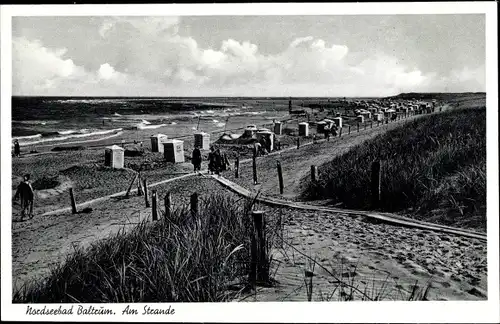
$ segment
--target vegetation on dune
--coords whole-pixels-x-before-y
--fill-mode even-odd
[[[252,201],[240,202],[223,196],[216,195],[201,202],[198,217],[193,217],[188,207],[174,210],[169,218],[162,217],[159,221],[152,223],[143,222],[128,233],[119,233],[105,240],[95,243],[87,250],[78,249],[61,265],[52,270],[51,274],[44,282],[32,282],[14,293],[13,299],[15,303],[130,302],[213,302],[230,300],[238,291],[229,289],[228,284],[247,280],[251,236],[253,228],[249,213],[252,207]],[[273,231],[272,221],[268,221],[268,228]]]
[[[75,165],[59,172],[60,174],[69,177],[75,184],[75,188],[79,190],[107,188],[111,184],[115,185],[120,184],[124,189],[132,179],[134,174],[131,170],[125,169],[117,169],[109,167],[106,167],[102,164],[86,164],[84,165]]]
[[[34,190],[38,190],[51,189],[56,187],[61,184],[60,183],[57,176],[51,177],[44,176],[44,177],[39,178],[32,183],[32,187]]]
[[[415,218],[448,225],[485,230],[486,220],[486,108],[451,110],[438,115],[428,116],[411,122],[397,129],[388,132],[360,145],[343,155],[319,167],[321,178],[318,183],[310,183],[303,193],[303,197],[310,200],[321,199],[331,199],[332,205],[341,203],[342,207],[360,209],[371,209],[370,179],[371,163],[376,160],[382,160],[382,193],[380,211],[401,212]]]
[[[54,152],[67,151],[74,151],[83,150],[86,148],[83,146],[57,146],[53,148],[50,150]]]

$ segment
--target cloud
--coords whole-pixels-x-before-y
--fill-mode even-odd
[[[107,63],[101,65],[98,72],[100,77],[104,79],[111,79],[115,73],[115,72],[114,68]]]
[[[180,35],[178,31],[179,17],[113,17],[103,21],[95,31],[98,41],[92,44],[96,57],[92,58],[95,64],[84,67],[74,64],[85,61],[78,57],[69,58],[65,48],[47,48],[40,41],[14,37],[13,58],[14,94],[92,95],[191,96],[219,95],[261,96],[383,96],[413,91],[485,91],[484,65],[451,71],[448,76],[422,72],[418,67],[408,66],[396,57],[378,52],[353,52],[344,44],[333,44],[313,36],[293,38],[279,53],[265,54],[260,51],[258,45],[246,40],[230,38],[222,41],[219,47],[202,48],[193,37]]]
[[[64,48],[52,50],[43,46],[38,40],[30,41],[22,37],[17,38],[13,38],[13,93],[31,93],[51,88],[55,85],[55,80],[60,79],[72,79],[77,78],[85,73],[84,69],[74,64],[72,59],[62,57],[67,52]]]

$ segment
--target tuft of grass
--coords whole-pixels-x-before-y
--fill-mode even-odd
[[[126,234],[121,232],[106,239],[95,243],[86,250],[78,249],[61,265],[54,268],[45,281],[31,281],[13,294],[13,303],[89,303],[172,302],[217,302],[231,300],[248,285],[247,280],[250,256],[250,244],[253,226],[249,213],[255,202],[249,200],[242,203],[222,195],[215,195],[200,201],[199,211],[197,217],[192,216],[188,206],[175,209],[167,219],[164,214],[159,221],[152,223],[142,222]],[[268,223],[273,224],[272,218]]]
[[[370,181],[371,163],[376,160],[382,161],[382,193],[380,210],[390,212],[400,212],[421,220],[431,221],[442,224],[485,230],[486,224],[486,108],[482,108],[452,110],[439,114],[420,118],[379,136],[354,148],[350,151],[319,167],[319,171],[324,175],[319,182],[309,184],[302,194],[303,198],[310,200],[323,199],[330,199],[332,204],[342,203],[344,207],[367,210],[372,208],[371,203]]]

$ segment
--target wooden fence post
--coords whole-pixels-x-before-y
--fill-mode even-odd
[[[158,220],[157,205],[157,192],[155,188],[153,191],[152,189],[152,219],[153,221],[157,221]]]
[[[381,192],[381,165],[380,161],[373,161],[371,167],[371,180],[372,202],[372,206],[374,209],[378,208],[380,204]]]
[[[279,188],[280,194],[283,194],[284,190],[283,180],[282,169],[280,161],[277,161],[277,168],[279,184]]]
[[[77,210],[76,204],[73,192],[73,188],[69,188],[70,198],[71,202],[72,214],[76,214],[78,213]]]
[[[342,129],[344,128],[340,127],[339,133],[339,137],[342,137]]]
[[[357,122],[357,132],[359,132],[359,122]]]
[[[125,197],[128,198],[132,187],[138,176],[138,174],[137,172],[134,176],[134,177],[129,186],[126,192]]]
[[[169,192],[165,195],[164,199],[165,211],[165,217],[168,218],[171,216],[171,210],[172,212],[171,205],[171,193]]]
[[[143,191],[141,183],[141,176],[139,172],[137,180],[137,190],[138,196],[142,196],[143,195]]]
[[[190,200],[191,214],[194,218],[195,217],[198,215],[198,195],[196,192],[191,195]]]
[[[311,178],[312,182],[316,182],[318,179],[318,175],[317,166],[313,165],[311,165]]]
[[[352,133],[351,132],[351,125],[349,125],[348,128],[348,134]]]
[[[147,179],[143,179],[144,195],[145,201],[145,205],[148,209],[150,206],[148,198],[148,192],[147,183]]]
[[[256,158],[257,157],[253,156],[252,161],[253,177],[254,185],[256,185],[258,183],[257,172]]]
[[[240,162],[239,157],[240,156],[236,157],[235,164],[235,178],[239,178],[239,166]]]
[[[300,147],[300,137],[297,137],[297,149],[301,148]]]
[[[252,254],[256,254],[252,256],[252,260],[256,260],[255,264],[254,269],[256,273],[256,281],[263,282],[267,282],[269,279],[269,269],[267,260],[266,249],[265,224],[264,211],[252,211],[252,215],[255,229],[254,234],[256,237],[256,243],[254,247],[257,247],[252,250]]]

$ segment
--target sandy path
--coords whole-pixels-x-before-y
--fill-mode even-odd
[[[151,209],[145,207],[143,196],[132,195],[127,199],[122,199],[117,197],[92,203],[92,213],[72,215],[70,211],[66,211],[38,216],[29,221],[12,223],[12,269],[13,287],[20,286],[28,279],[46,276],[50,271],[50,267],[59,264],[65,260],[66,255],[74,250],[73,246],[87,247],[94,242],[116,233],[121,229],[128,230],[134,227],[140,221],[144,219],[151,219]],[[217,191],[216,187],[224,190],[218,183],[207,177],[201,176],[192,176],[155,186],[159,197],[163,197],[167,191],[172,191],[173,207],[187,204],[191,193],[197,191],[200,195],[200,200],[204,200],[204,195],[209,191]],[[159,199],[159,208],[163,209],[163,202]]]
[[[384,224],[367,223],[363,218],[355,218],[342,213],[308,212],[283,208],[281,212],[285,218],[285,241],[289,243],[273,251],[275,261],[273,266],[279,286],[271,288],[259,288],[256,295],[248,296],[246,300],[267,301],[303,301],[308,299],[304,283],[304,270],[311,270],[310,262],[299,251],[311,257],[337,277],[348,283],[354,277],[354,284],[371,298],[381,294],[384,299],[404,300],[408,298],[410,288],[417,280],[421,285],[431,281],[430,300],[469,300],[486,299],[487,279],[486,242],[474,239],[416,229],[411,229]],[[330,300],[339,300],[339,291],[328,297],[338,285],[334,277],[316,264],[314,269],[313,286],[313,301]],[[276,209],[265,207],[271,216]],[[356,297],[361,298],[360,292]]]
[[[334,270],[336,274],[347,276],[347,266],[358,263],[355,275],[358,284],[367,286],[367,294],[379,292],[388,272],[392,276],[384,290],[384,298],[405,299],[405,290],[416,280],[423,284],[432,276],[433,288],[430,298],[435,299],[477,299],[484,298],[486,286],[486,243],[478,240],[429,231],[368,222],[364,219],[341,213],[325,212],[312,212],[294,209],[260,206],[270,217],[281,213],[285,219],[285,240],[291,245],[274,251],[276,278],[281,284],[275,288],[259,288],[258,294],[246,300],[278,301],[283,300],[306,300],[306,294],[303,285],[304,271],[309,262],[296,251],[305,253],[316,259],[321,264]],[[144,197],[132,196],[125,200],[112,199],[92,205],[93,211],[89,214],[74,215],[70,213],[42,216],[23,223],[13,223],[13,281],[20,285],[28,279],[47,275],[51,267],[64,261],[67,254],[73,251],[73,246],[85,247],[95,241],[116,233],[121,229],[132,229],[138,221],[150,217],[149,209],[144,207]],[[187,204],[191,192],[197,191],[204,196],[208,190],[220,192],[225,189],[208,177],[191,177],[156,187],[161,198],[167,190],[173,192],[176,204]],[[321,294],[333,291],[336,285],[335,280],[323,270],[316,266],[314,280],[314,300],[327,299]],[[375,288],[371,286],[375,277]]]
[[[304,210],[307,212],[318,212],[341,213],[357,217],[362,217],[367,218],[370,222],[379,223],[385,223],[393,225],[411,228],[415,228],[465,237],[478,239],[484,241],[488,240],[486,234],[481,232],[426,222],[405,217],[395,214],[383,212],[362,211],[356,210],[327,207],[310,203],[294,202],[276,198],[268,197],[261,195],[257,195],[233,182],[230,181],[221,176],[211,176],[225,187],[238,194],[245,197],[254,199],[255,198],[257,202],[276,207],[283,207]]]

